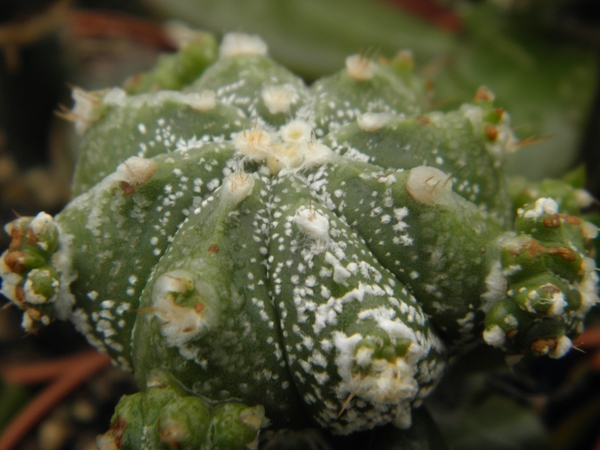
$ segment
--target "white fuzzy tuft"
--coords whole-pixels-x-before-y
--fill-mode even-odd
[[[427,205],[433,205],[440,202],[446,192],[451,192],[452,183],[449,175],[436,168],[428,166],[421,166],[411,169],[406,185],[406,190],[413,199],[419,203]]]
[[[80,135],[84,134],[89,126],[99,118],[99,115],[97,107],[100,103],[100,99],[95,93],[87,92],[82,89],[75,87],[72,92],[72,97],[74,101],[74,106],[70,113],[66,115],[74,121],[76,132]]]
[[[359,367],[364,368],[368,368],[371,364],[373,358],[372,357],[374,350],[368,347],[361,347],[356,353],[355,360],[356,358],[356,363]]]
[[[302,166],[307,168],[319,166],[325,164],[335,158],[335,154],[329,147],[324,144],[317,142],[307,144],[303,157]]]
[[[157,166],[154,160],[134,156],[129,158],[124,162],[118,166],[114,175],[115,179],[122,181],[134,186],[144,183],[150,179],[156,170]]]
[[[278,134],[272,134],[265,130],[260,129],[246,130],[232,134],[232,141],[239,154],[253,161],[260,162],[266,162],[271,174],[277,174],[283,169],[309,168],[326,163],[335,157],[334,152],[324,144],[314,141],[311,126],[305,121],[295,120],[279,128]]]
[[[27,309],[23,314],[21,323],[21,327],[23,328],[25,332],[30,333],[35,331],[35,322],[33,318],[31,317],[30,313],[30,309]]]
[[[220,192],[221,197],[224,201],[236,204],[239,203],[249,196],[254,185],[254,179],[251,175],[244,173],[236,173],[226,177],[223,182]]]
[[[200,111],[207,111],[213,109],[216,105],[216,95],[214,91],[210,90],[204,90],[198,93],[192,93],[188,94],[187,98],[185,103],[189,104],[193,108]]]
[[[120,448],[120,444],[118,447],[116,441],[117,438],[112,433],[108,433],[100,435],[96,438],[96,443],[98,450],[117,450]]]
[[[0,257],[0,278],[2,278],[2,286],[0,289],[0,293],[19,306],[20,302],[16,292],[16,288],[21,285],[23,281],[23,277],[19,274],[15,273],[6,265],[5,261],[5,257],[9,251],[5,251]]]
[[[365,131],[370,132],[376,131],[386,125],[395,115],[388,113],[365,113],[357,117],[357,123],[360,128]]]
[[[280,128],[279,135],[284,143],[304,146],[310,143],[312,136],[312,127],[307,122],[299,120],[293,120]]]
[[[145,94],[137,96],[129,97],[125,91],[120,88],[116,87],[108,90],[103,97],[102,100],[103,103],[109,105],[122,107],[126,106],[128,101],[131,101],[132,98],[147,97],[151,97],[151,95]]]
[[[541,198],[535,201],[534,209],[528,210],[524,210],[523,208],[519,208],[517,212],[522,217],[526,219],[531,219],[536,220],[544,215],[553,215],[557,213],[559,208],[557,203],[554,199],[550,198]]]
[[[563,336],[558,339],[556,343],[556,347],[547,354],[553,359],[557,359],[562,357],[568,353],[572,347],[572,342],[567,336]]]
[[[577,203],[580,208],[586,208],[592,205],[595,199],[594,198],[587,190],[583,189],[575,189],[574,193]]]
[[[278,85],[274,86],[269,86],[264,88],[261,93],[262,98],[265,105],[271,114],[284,113],[289,111],[291,105],[297,101],[298,96],[296,91],[291,85]]]
[[[388,412],[373,420],[379,424],[383,424],[389,420],[385,416],[389,414],[393,417],[393,424],[401,428],[408,428],[411,423],[411,404],[419,394],[419,386],[415,376],[417,372],[417,367],[415,363],[410,363],[405,357],[399,357],[390,362],[384,359],[371,359],[368,369],[357,374],[353,369],[360,363],[367,365],[365,360],[366,352],[359,351],[356,355],[356,346],[363,336],[358,333],[348,337],[343,332],[334,332],[333,337],[336,353],[335,361],[338,374],[342,380],[336,389],[339,400],[347,399],[349,395],[370,405],[378,410]],[[336,431],[345,434],[352,432],[356,424],[351,424],[344,429],[336,429]]]
[[[483,334],[483,337],[486,343],[494,347],[502,347],[506,341],[506,333],[498,325],[494,325],[491,327],[486,329]]]
[[[263,161],[271,152],[273,137],[267,131],[260,129],[252,129],[232,134],[232,141],[237,151],[243,156],[253,161]]]
[[[583,221],[580,226],[581,231],[584,238],[589,239],[594,239],[598,236],[599,228],[595,225],[592,223],[587,221]]]
[[[553,294],[548,298],[544,301],[551,304],[547,311],[547,315],[551,317],[556,317],[560,316],[568,305],[564,293],[553,284],[552,283],[548,283],[539,288],[540,290],[545,291],[551,292]]]
[[[293,220],[298,227],[313,240],[324,243],[324,248],[325,250],[330,239],[329,232],[329,218],[318,211],[306,206],[302,206],[297,210]]]
[[[225,58],[243,55],[266,55],[268,51],[268,48],[266,44],[259,36],[240,33],[227,33],[223,38],[219,50],[219,54],[220,58]]]
[[[374,75],[375,71],[373,63],[362,55],[356,54],[350,56],[346,58],[346,66],[348,74],[350,77],[358,81],[363,81],[371,79]]]
[[[210,328],[212,308],[206,308],[204,304],[198,308],[178,305],[175,300],[178,294],[186,294],[193,293],[196,289],[192,274],[184,270],[175,270],[161,275],[156,281],[152,290],[152,296],[154,315],[162,322],[160,328],[161,333],[165,338],[169,346],[179,347],[191,340],[200,336]],[[210,295],[215,293],[203,292],[203,295]],[[209,286],[203,286],[204,292]]]
[[[580,282],[576,286],[581,296],[581,305],[577,313],[578,317],[583,319],[591,307],[600,302],[598,295],[598,282],[599,278],[596,269],[596,262],[591,258],[587,257],[582,260],[581,269],[583,272],[583,277]]]
[[[50,215],[44,212],[40,212],[34,217],[29,226],[32,233],[36,236],[40,236],[47,233],[49,231],[54,227],[54,218]]]

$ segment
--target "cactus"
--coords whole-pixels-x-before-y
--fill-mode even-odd
[[[507,113],[494,105],[493,93],[482,87],[471,102],[449,113],[428,112],[425,85],[413,72],[409,53],[377,62],[357,54],[347,59],[345,69],[310,86],[269,58],[266,45],[256,36],[228,34],[217,51],[211,36],[194,39],[178,54],[161,61],[156,70],[129,80],[126,92],[118,88],[97,92],[74,91],[75,105],[70,115],[83,139],[73,185],[74,199],[56,216],[21,217],[5,227],[13,242],[1,258],[2,293],[24,310],[23,327],[30,333],[56,319],[70,319],[95,347],[110,355],[118,366],[133,371],[143,391],[121,400],[109,431],[97,440],[101,449],[135,448],[138,442],[149,448],[257,448],[260,429],[296,429],[317,424],[340,436],[388,424],[408,429],[413,411],[440,379],[448,356],[476,338],[516,356],[529,353],[559,358],[571,348],[571,339],[581,332],[586,313],[597,300],[595,264],[589,253],[598,229],[578,216],[585,196],[560,183],[548,190],[553,197],[532,195],[515,209],[504,170],[506,155],[518,148]]]

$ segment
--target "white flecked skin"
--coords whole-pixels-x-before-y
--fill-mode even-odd
[[[140,386],[147,386],[154,369],[164,370],[187,390],[213,403],[237,399],[251,405],[262,404],[275,427],[297,427],[316,423],[342,435],[390,423],[403,428],[411,425],[411,411],[434,388],[443,371],[447,348],[482,335],[489,344],[505,348],[511,330],[522,325],[520,311],[531,320],[556,323],[557,338],[539,345],[539,352],[561,357],[570,347],[570,338],[596,299],[594,265],[581,249],[587,236],[575,239],[571,250],[582,263],[562,290],[547,281],[530,289],[542,289],[544,305],[534,304],[534,293],[520,310],[509,289],[519,281],[526,246],[509,229],[512,213],[503,170],[503,158],[514,143],[507,114],[483,102],[448,113],[423,113],[426,96],[418,78],[358,56],[348,58],[346,70],[308,86],[268,58],[266,46],[255,37],[227,36],[217,61],[183,92],[163,91],[129,96],[120,88],[88,96],[76,91],[84,136],[74,184],[75,198],[55,219],[61,242],[52,264],[60,274],[59,317],[69,317],[97,348],[109,354],[121,367],[134,371]],[[3,258],[4,293],[19,304],[23,277]],[[543,220],[558,213],[550,198],[519,213],[523,220]],[[45,300],[26,283],[31,300],[28,311]],[[513,265],[503,263],[506,252],[519,260]],[[511,302],[506,312],[493,309],[504,301]],[[500,322],[482,320],[492,310]],[[35,230],[47,222],[43,215],[33,225]],[[581,226],[581,234],[593,234],[590,227]]]

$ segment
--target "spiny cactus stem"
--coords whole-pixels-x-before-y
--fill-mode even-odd
[[[408,429],[413,411],[436,385],[443,372],[448,354],[479,337],[510,354],[533,354],[559,358],[569,350],[597,296],[597,276],[589,248],[599,229],[579,217],[586,195],[558,182],[532,189],[521,183],[523,201],[514,206],[504,170],[507,155],[517,148],[508,113],[494,105],[494,96],[486,87],[478,90],[473,101],[451,112],[427,111],[427,93],[406,52],[391,60],[349,56],[344,70],[308,85],[269,58],[266,45],[257,36],[227,34],[219,48],[212,35],[187,32],[180,52],[160,59],[156,68],[120,88],[90,94],[74,89],[76,104],[70,114],[83,141],[73,185],[76,198],[53,218],[43,213],[33,218],[20,218],[7,228],[14,242],[1,260],[2,292],[24,310],[23,326],[30,332],[56,318],[70,318],[91,343],[133,372],[144,391],[124,398],[117,408],[112,428],[98,440],[100,448],[129,450],[139,444],[196,449],[208,444],[225,449],[255,446],[266,415],[273,429],[303,426],[310,421],[341,435],[388,425]]]

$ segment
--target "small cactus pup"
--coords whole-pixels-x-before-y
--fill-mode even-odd
[[[234,449],[256,448],[258,441],[258,433],[264,421],[264,409],[261,405],[250,407],[235,401],[225,402],[211,408],[199,397],[188,394],[165,373],[157,370],[148,376],[149,390],[123,397],[117,406],[114,419],[108,432],[98,437],[98,448],[103,449],[174,448],[229,450]]]
[[[517,148],[506,111],[493,105],[493,95],[483,87],[471,102],[452,112],[428,112],[424,84],[413,72],[406,51],[391,60],[376,62],[359,55],[348,57],[345,69],[310,86],[269,58],[266,44],[256,36],[228,33],[216,51],[213,38],[192,39],[184,50],[128,84],[129,93],[119,87],[99,92],[73,91],[76,103],[71,115],[82,137],[81,152],[73,183],[74,198],[60,214],[20,218],[5,227],[13,242],[1,258],[2,293],[24,310],[23,327],[31,333],[55,318],[71,320],[95,347],[110,355],[118,366],[134,372],[142,392],[121,400],[109,431],[98,439],[100,448],[257,448],[260,429],[282,430],[318,425],[340,436],[385,425],[405,429],[411,426],[412,409],[418,407],[442,375],[447,355],[476,338],[516,355],[531,353],[558,358],[566,353],[597,298],[595,264],[589,253],[597,229],[579,217],[579,210],[561,210],[559,198],[535,197],[514,211],[504,170],[506,155]]]

